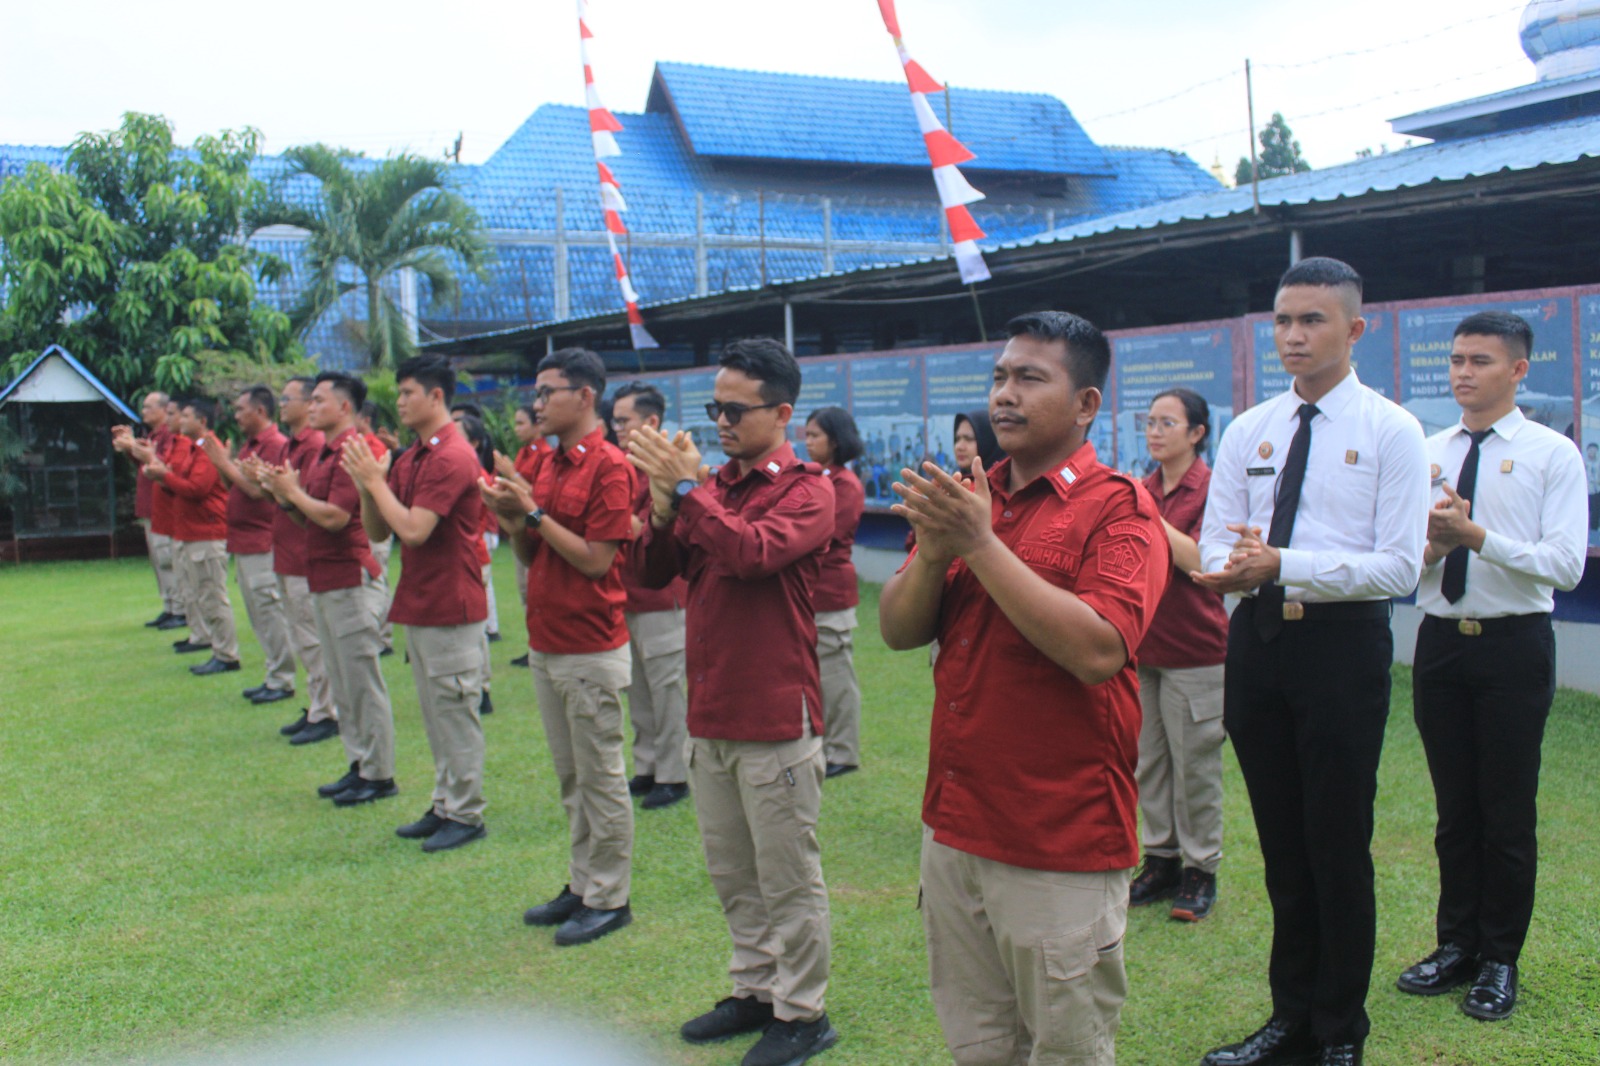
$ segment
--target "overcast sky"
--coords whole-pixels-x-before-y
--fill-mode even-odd
[[[165,114],[185,142],[204,132],[253,124],[264,132],[268,152],[319,140],[381,155],[404,149],[437,155],[464,134],[463,162],[485,160],[541,102],[583,102],[573,1],[293,0],[230,4],[207,0],[55,0],[8,6],[0,39],[0,143],[66,145],[79,131],[112,128],[128,109]],[[1248,148],[1243,62],[1253,60],[1258,126],[1274,109],[1285,113],[1313,166],[1346,161],[1362,148],[1398,147],[1387,118],[1532,81],[1534,69],[1522,54],[1516,31],[1524,4],[1493,0],[1345,0],[1339,5],[1250,0],[1213,4],[1184,0],[898,0],[908,50],[935,78],[970,87],[1051,93],[1065,102],[1098,143],[1180,148],[1206,167],[1219,157],[1229,172]],[[641,110],[656,60],[883,80],[901,76],[874,0],[590,0],[594,60],[602,98],[615,111]]]

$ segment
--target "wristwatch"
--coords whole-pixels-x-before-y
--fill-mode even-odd
[[[529,528],[538,528],[546,514],[541,507],[535,505],[534,509],[526,513],[525,517],[526,523]]]
[[[699,485],[698,481],[686,478],[678,481],[674,487],[672,495],[672,502],[675,510],[680,507],[683,499]]]

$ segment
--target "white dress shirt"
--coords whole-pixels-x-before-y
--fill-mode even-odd
[[[1444,618],[1491,618],[1553,611],[1553,588],[1573,589],[1582,577],[1587,551],[1588,504],[1585,463],[1575,444],[1556,431],[1528,419],[1516,408],[1496,422],[1481,443],[1471,520],[1487,530],[1482,552],[1468,552],[1465,595],[1453,605],[1442,595],[1443,561],[1428,567],[1422,577],[1416,602],[1426,613]],[[1469,430],[1461,423],[1427,438],[1427,452],[1433,473],[1434,501],[1444,499],[1443,483],[1453,488],[1470,446]]]
[[[1312,603],[1385,599],[1410,594],[1421,574],[1429,497],[1429,471],[1422,428],[1411,414],[1359,382],[1354,371],[1318,401],[1304,481],[1289,546],[1280,548],[1280,577],[1287,601]],[[1291,389],[1240,414],[1226,429],[1218,448],[1200,544],[1203,567],[1208,572],[1222,571],[1238,535],[1225,528],[1232,522],[1261,528],[1264,541],[1270,529],[1277,490],[1304,399]]]

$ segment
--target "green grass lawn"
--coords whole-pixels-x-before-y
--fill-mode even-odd
[[[548,931],[523,927],[520,911],[558,890],[565,876],[565,828],[526,673],[506,666],[522,637],[509,555],[502,549],[495,569],[507,640],[494,646],[496,714],[488,720],[488,841],[431,857],[391,833],[427,808],[432,771],[409,671],[398,656],[385,660],[398,732],[400,798],[346,811],[314,798],[313,789],[344,770],[338,741],[294,749],[275,733],[299,704],[252,707],[238,693],[261,680],[261,660],[235,593],[246,671],[197,680],[163,635],[138,626],[157,611],[152,574],[143,560],[0,569],[0,798],[0,1058],[16,1062],[111,1061],[199,1052],[288,1030],[311,1031],[465,1007],[529,1009],[585,1020],[633,1038],[664,1063],[736,1063],[748,1042],[692,1049],[676,1038],[677,1025],[726,994],[727,932],[704,870],[690,804],[637,818],[632,928],[587,947],[555,949]],[[1541,801],[1542,860],[1537,911],[1523,962],[1523,1004],[1512,1021],[1488,1026],[1460,1015],[1453,996],[1418,1001],[1393,990],[1395,973],[1432,947],[1432,793],[1410,713],[1409,675],[1399,668],[1382,769],[1375,839],[1380,917],[1367,1061],[1372,1064],[1595,1064],[1600,1046],[1600,700],[1563,690],[1549,720]],[[929,1000],[917,899],[919,812],[931,687],[925,652],[890,654],[876,636],[876,589],[867,588],[856,659],[864,690],[864,771],[829,784],[822,819],[825,871],[832,894],[834,949],[829,1011],[844,1038],[822,1063],[904,1064],[948,1062]],[[1131,990],[1118,1043],[1125,1064],[1192,1064],[1210,1047],[1250,1031],[1269,1011],[1264,971],[1271,922],[1243,783],[1230,755],[1226,765],[1227,841],[1217,912],[1199,926],[1135,911],[1126,938]]]

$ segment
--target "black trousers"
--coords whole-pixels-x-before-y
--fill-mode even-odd
[[[1248,789],[1264,859],[1266,887],[1273,908],[1274,928],[1269,974],[1275,1017],[1309,1022],[1316,1037],[1326,1043],[1363,1041],[1371,1027],[1364,1007],[1375,951],[1375,899],[1371,842],[1377,774],[1389,704],[1393,641],[1388,618],[1290,621],[1273,641],[1262,642],[1254,624],[1255,599],[1244,599],[1230,622],[1225,683],[1225,723]]]
[[[1435,842],[1441,876],[1436,928],[1439,943],[1453,942],[1487,959],[1515,964],[1525,939],[1534,904],[1537,858],[1537,791],[1543,735],[1555,688],[1554,632],[1547,614],[1486,621],[1482,636],[1462,635],[1454,621],[1426,616],[1418,634],[1414,673],[1414,714],[1435,788],[1438,817]]]

